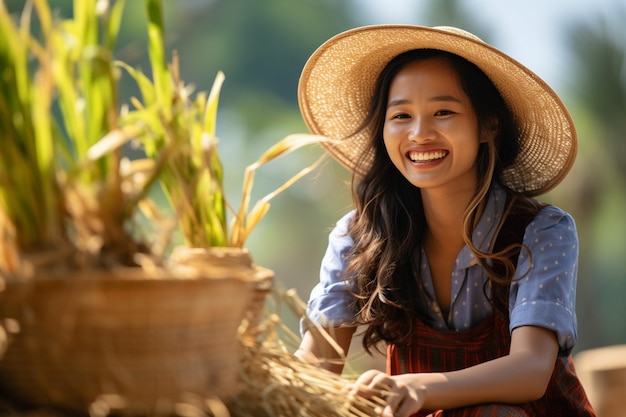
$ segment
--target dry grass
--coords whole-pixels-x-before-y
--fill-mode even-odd
[[[267,309],[259,325],[252,329],[245,329],[241,333],[244,347],[242,376],[243,388],[239,394],[227,402],[231,417],[368,417],[379,416],[386,403],[382,391],[369,398],[350,396],[346,388],[355,381],[300,360],[292,354],[300,340],[299,336],[290,331],[276,312],[280,310],[279,306]],[[286,306],[297,318],[304,314],[304,304],[293,290],[280,293],[274,292],[269,301]]]

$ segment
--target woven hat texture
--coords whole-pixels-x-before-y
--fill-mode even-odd
[[[390,60],[406,51],[425,48],[443,50],[460,56],[475,64],[488,76],[500,93],[512,112],[520,132],[521,151],[515,161],[503,174],[503,182],[515,191],[531,196],[545,193],[562,181],[574,163],[577,150],[577,136],[571,117],[557,94],[539,77],[517,61],[466,31],[451,27],[427,27],[408,25],[374,25],[352,29],[334,36],[318,48],[307,61],[301,75],[298,90],[298,99],[303,119],[312,132],[336,140],[322,144],[332,156],[358,175],[364,175],[363,170],[355,171],[356,161],[366,149],[369,133],[365,131],[352,135],[365,118],[378,75]]]

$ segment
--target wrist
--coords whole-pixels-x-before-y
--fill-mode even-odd
[[[444,375],[440,373],[418,373],[416,374],[406,374],[407,379],[406,383],[411,386],[411,388],[423,406],[424,409],[436,409],[443,408],[443,399],[445,399],[442,388],[445,387],[446,379]]]

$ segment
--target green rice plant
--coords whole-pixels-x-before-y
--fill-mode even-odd
[[[0,257],[0,273],[17,274],[24,265],[19,260],[29,258],[36,266],[93,264],[104,266],[113,263],[133,264],[134,253],[145,251],[144,245],[134,238],[131,220],[138,203],[147,191],[150,181],[146,181],[144,188],[130,187],[122,174],[123,156],[119,146],[102,149],[115,137],[118,144],[130,139],[129,133],[119,128],[117,94],[118,70],[113,64],[113,49],[120,25],[124,1],[117,0],[109,10],[98,9],[96,0],[74,0],[73,19],[56,20],[46,0],[34,0],[27,2],[18,21],[9,14],[4,2],[0,0],[0,126],[2,133],[2,151],[0,155],[0,236],[4,240]],[[37,19],[40,35],[36,37],[30,25]],[[151,178],[155,179],[159,170],[153,170]],[[135,193],[124,192],[131,188]]]
[[[137,265],[142,254],[158,257],[142,240],[144,231],[137,220],[139,207],[150,205],[149,190],[158,181],[176,214],[176,224],[189,247],[244,246],[246,239],[268,209],[270,200],[316,167],[319,161],[304,169],[250,208],[251,193],[255,171],[265,164],[297,149],[326,139],[309,135],[292,135],[278,142],[247,168],[239,208],[234,210],[224,198],[222,162],[218,150],[215,132],[219,95],[225,75],[218,73],[210,92],[195,93],[180,79],[178,57],[174,52],[171,63],[167,63],[161,0],[146,0],[148,44],[152,77],[114,58],[113,51],[121,23],[125,0],[113,1],[110,8],[102,9],[98,0],[74,0],[72,19],[54,18],[47,0],[29,0],[16,20],[0,1],[0,129],[3,133],[0,162],[0,273],[16,275],[29,265],[30,270],[53,267]],[[140,87],[141,99],[131,98],[131,106],[118,104],[117,85],[124,71],[128,72]],[[123,146],[131,141],[142,145],[148,158],[131,161],[123,156]],[[38,32],[31,28],[32,22],[38,23]],[[228,213],[234,217],[228,225]]]
[[[322,160],[315,162],[298,173],[273,192],[263,198],[249,211],[254,174],[259,167],[298,148],[325,140],[318,136],[301,134],[288,136],[274,145],[261,156],[258,161],[246,168],[239,210],[234,210],[225,199],[223,187],[223,171],[216,134],[216,123],[219,95],[225,76],[219,71],[209,93],[199,92],[194,96],[192,88],[181,81],[178,57],[175,52],[169,66],[166,58],[161,0],[146,0],[148,19],[148,37],[152,79],[139,70],[121,62],[117,63],[126,70],[138,84],[142,99],[131,99],[134,108],[123,116],[121,125],[129,127],[142,127],[136,138],[141,143],[150,158],[164,161],[159,177],[163,189],[176,215],[186,246],[201,248],[226,246],[243,247],[248,236],[268,210],[270,200],[300,178],[316,168]],[[230,209],[234,216],[232,224],[228,225],[227,215]]]
[[[29,57],[31,50],[30,20],[31,8],[25,8],[19,28],[7,12],[4,2],[0,1],[0,110],[0,130],[2,134],[2,150],[0,154],[0,231],[3,244],[0,262],[0,268],[14,270],[17,266],[17,249],[26,251],[57,246],[66,240],[62,217],[62,197],[58,189],[55,176],[54,128],[50,112],[53,90],[52,74],[49,67],[44,68],[36,81],[30,76]],[[39,58],[44,53],[39,46]],[[49,21],[41,21],[45,28]]]

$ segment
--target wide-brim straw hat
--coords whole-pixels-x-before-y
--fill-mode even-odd
[[[452,27],[427,27],[408,25],[374,25],[352,29],[332,37],[315,51],[304,66],[298,88],[298,99],[303,119],[312,132],[336,140],[322,144],[329,153],[358,176],[362,176],[368,167],[367,163],[357,168],[357,162],[364,151],[370,152],[369,158],[373,157],[373,150],[367,150],[370,132],[364,131],[352,135],[363,122],[373,95],[376,81],[383,68],[396,56],[406,51],[425,48],[443,50],[460,56],[475,64],[489,77],[508,105],[519,128],[521,150],[514,163],[504,171],[502,181],[513,190],[531,196],[545,193],[561,182],[574,163],[577,150],[577,138],[574,124],[566,108],[555,92],[539,77],[517,61],[468,32]]]

